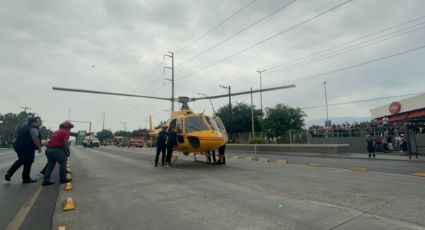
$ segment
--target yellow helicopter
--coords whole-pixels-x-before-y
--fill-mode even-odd
[[[174,149],[186,155],[193,152],[196,160],[196,154],[202,154],[208,157],[208,152],[219,148],[228,142],[228,137],[225,126],[219,117],[217,116],[213,118],[202,113],[196,113],[190,109],[188,103],[200,100],[208,100],[232,96],[236,96],[283,89],[292,88],[296,85],[285,85],[276,87],[253,90],[212,96],[198,97],[187,97],[169,98],[149,96],[110,92],[81,89],[77,89],[57,87],[51,87],[55,90],[74,92],[97,94],[132,97],[148,98],[150,99],[163,100],[180,103],[181,107],[179,111],[173,111],[166,124],[170,128],[174,128],[177,134],[177,145]],[[151,134],[157,135],[160,130],[152,130],[152,121],[150,117],[150,124]]]

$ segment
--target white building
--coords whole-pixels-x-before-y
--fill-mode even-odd
[[[411,121],[418,120],[425,121],[425,93],[419,95],[398,101],[395,101],[389,104],[372,109],[370,111],[373,119],[379,122],[385,117],[391,122],[396,122]]]

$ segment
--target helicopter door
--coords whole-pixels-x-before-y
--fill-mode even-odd
[[[223,135],[226,142],[228,141],[228,135],[226,130],[224,124],[220,118],[221,117],[215,117],[214,120],[217,124],[217,126],[218,126],[221,133]]]
[[[183,122],[181,118],[178,118],[176,121],[176,125],[177,141],[179,143],[184,143],[183,128]]]

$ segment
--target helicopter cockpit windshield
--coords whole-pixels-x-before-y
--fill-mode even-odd
[[[215,120],[212,118],[208,116],[206,116],[208,124],[209,124],[211,128],[215,131],[220,132],[220,130]]]
[[[208,126],[207,125],[204,121],[201,116],[187,116],[185,119],[185,124],[186,132],[190,132],[199,131],[209,130]]]

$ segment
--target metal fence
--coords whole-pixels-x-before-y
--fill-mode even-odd
[[[265,143],[288,144],[310,144],[313,139],[330,138],[338,138],[363,137],[365,138],[368,134],[372,134],[376,137],[383,137],[387,135],[397,136],[400,133],[405,131],[391,127],[379,127],[377,128],[344,128],[328,129],[290,130],[286,132],[282,135],[278,137],[272,138],[268,138],[265,134],[260,132],[255,134],[255,138],[261,138]],[[242,144],[249,143],[249,141],[252,137],[252,133],[234,133],[229,135],[231,143],[240,143]]]

